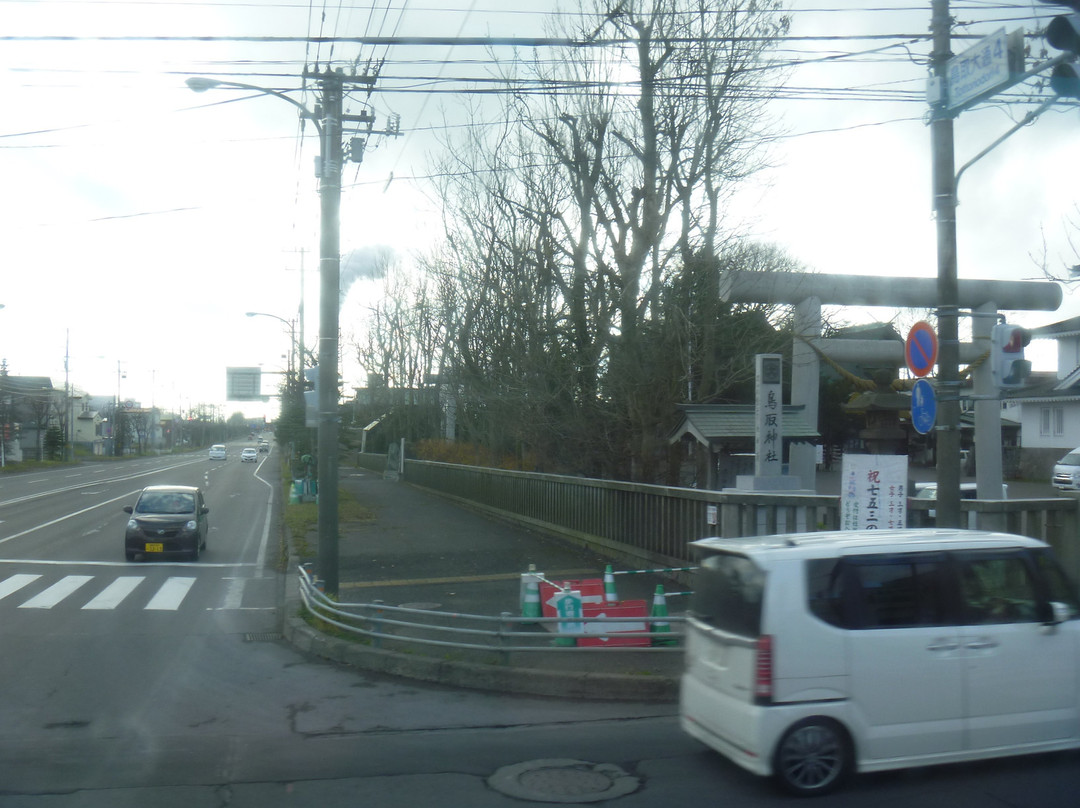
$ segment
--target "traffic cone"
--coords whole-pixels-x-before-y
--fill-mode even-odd
[[[523,617],[534,618],[540,618],[542,614],[539,589],[539,578],[533,565],[530,565],[530,572],[521,575],[523,592],[521,613]]]
[[[655,591],[651,613],[651,618],[665,618],[661,620],[653,620],[650,624],[650,631],[654,633],[671,631],[670,623],[667,621],[668,613],[663,586],[658,584]],[[661,637],[653,636],[651,642],[652,646],[668,646],[677,644],[674,637]]]
[[[616,594],[612,565],[607,564],[604,575],[604,588],[605,592],[604,601],[606,605],[615,605],[618,601]]]

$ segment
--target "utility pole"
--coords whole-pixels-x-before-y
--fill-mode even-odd
[[[956,199],[953,113],[948,110],[947,94],[943,93],[934,108],[931,126],[933,207],[937,232],[938,306],[939,355],[938,360],[939,424],[936,430],[937,504],[937,524],[943,527],[960,528],[960,458],[959,309],[957,262]],[[931,60],[934,78],[943,86],[947,80],[947,65],[951,56],[951,23],[948,0],[933,0],[931,27],[933,46]]]
[[[320,274],[319,388],[317,394],[319,411],[318,432],[318,542],[317,567],[327,593],[337,594],[339,587],[338,455],[337,388],[339,315],[341,162],[341,125],[343,84],[340,75],[328,71],[319,78],[322,103],[322,139],[319,171],[321,212]]]
[[[305,70],[304,77],[314,79],[319,84],[321,101],[313,115],[319,119],[322,142],[318,170],[321,213],[320,261],[320,316],[319,343],[317,471],[319,488],[317,509],[318,529],[317,571],[327,593],[335,596],[339,588],[338,443],[339,314],[340,304],[340,210],[343,161],[343,121],[371,124],[375,118],[368,113],[347,116],[343,111],[343,98],[346,83],[374,86],[375,75],[347,76],[342,72],[328,69],[323,72]]]

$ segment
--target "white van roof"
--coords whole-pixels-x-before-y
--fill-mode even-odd
[[[744,538],[707,538],[691,542],[692,547],[705,554],[716,552],[730,552],[754,556],[777,554],[795,557],[821,557],[856,554],[861,552],[951,550],[1011,547],[1046,547],[1045,543],[1032,538],[1011,534],[991,531],[938,528],[914,529],[835,531],[781,534]]]

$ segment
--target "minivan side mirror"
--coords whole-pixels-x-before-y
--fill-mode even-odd
[[[1043,602],[1039,607],[1039,618],[1045,627],[1052,628],[1071,619],[1073,615],[1072,609],[1065,603],[1057,601]]]
[[[1072,609],[1065,603],[1053,600],[1050,604],[1052,613],[1052,619],[1055,624],[1065,622],[1073,617]]]
[[[127,505],[129,506],[124,506],[122,509],[124,513],[131,514],[133,513],[133,506]]]
[[[209,507],[204,505],[200,510],[200,514],[208,514],[210,510]]]

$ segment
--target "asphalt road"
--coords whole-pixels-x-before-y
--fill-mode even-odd
[[[717,803],[754,807],[792,804],[767,783],[744,773],[680,733],[672,705],[567,701],[454,690],[363,673],[314,660],[279,640],[281,578],[275,571],[269,516],[275,506],[262,464],[211,463],[201,455],[3,477],[0,506],[0,806],[44,808],[327,806],[478,808],[520,806],[544,797],[566,802],[588,794],[598,776],[590,767],[610,765],[633,781],[627,794],[601,803],[636,808]],[[1069,754],[860,777],[843,793],[814,802],[828,808],[881,806],[1071,808],[1080,787],[1080,756]],[[166,481],[204,484],[211,509],[208,551],[198,563],[126,563],[122,553],[123,506],[144,485]],[[583,762],[576,767],[543,769],[532,782],[536,799],[510,795],[499,789],[498,773],[550,760]]]

